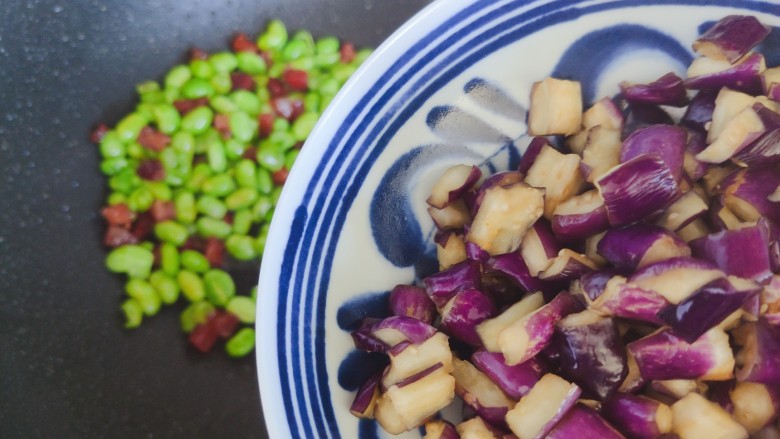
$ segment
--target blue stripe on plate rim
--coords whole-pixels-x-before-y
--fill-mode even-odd
[[[500,48],[549,25],[569,21],[586,14],[625,7],[663,5],[736,7],[780,16],[778,5],[763,1],[739,2],[724,0],[631,0],[601,1],[573,0],[529,2],[525,0],[460,2],[466,6],[454,13],[447,11],[454,2],[441,0],[426,8],[387,41],[401,40],[410,24],[428,19],[431,14],[450,15],[447,19],[399,56],[344,118],[326,148],[328,160],[318,163],[299,205],[281,227],[275,220],[274,228],[289,228],[289,236],[281,258],[281,270],[273,274],[279,285],[276,298],[277,315],[286,317],[264,327],[276,333],[276,346],[266,351],[262,329],[258,331],[258,357],[264,352],[276,352],[278,359],[274,369],[278,374],[274,383],[272,377],[265,377],[261,366],[259,372],[263,394],[272,385],[281,387],[282,407],[272,407],[268,398],[263,398],[267,424],[273,437],[315,437],[319,434],[340,438],[331,401],[325,364],[324,318],[326,294],[336,241],[329,238],[339,235],[353,199],[371,167],[396,132],[430,96],[473,63]],[[432,60],[438,61],[436,68],[421,69]],[[391,102],[403,102],[403,107],[385,108]],[[289,430],[284,429],[278,416],[284,416]],[[269,248],[273,248],[275,234],[272,230]],[[268,297],[270,292],[265,290],[261,296]],[[323,120],[334,113],[329,110]],[[348,94],[349,84],[342,94]]]

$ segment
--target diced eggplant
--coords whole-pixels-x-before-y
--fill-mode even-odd
[[[664,161],[656,155],[643,155],[632,159],[617,166],[597,181],[596,185],[604,199],[609,221],[612,226],[622,226],[643,219],[667,207],[679,197],[680,191],[674,176]]]
[[[780,222],[780,202],[771,202],[768,198],[780,185],[780,173],[775,166],[754,166],[739,171],[728,176],[720,185],[723,192],[723,202],[728,207],[743,221],[748,222],[756,221],[763,216],[774,222]]]
[[[437,209],[442,209],[460,198],[464,192],[468,191],[478,182],[481,177],[481,172],[477,166],[472,166],[460,164],[453,166],[446,170],[433,186],[430,197],[426,200],[429,205]]]
[[[424,288],[412,285],[397,285],[391,292],[389,296],[389,303],[391,312],[395,315],[406,316],[415,318],[431,325],[436,317],[436,307],[427,294]]]
[[[520,439],[538,439],[545,438],[550,431],[572,408],[581,394],[581,390],[576,384],[570,383],[555,374],[545,374],[536,384],[528,394],[524,396],[506,416],[506,421],[513,433]]]
[[[756,166],[770,162],[777,163],[780,159],[780,128],[772,128],[763,133],[760,137],[739,151],[732,159],[746,166]]]
[[[572,407],[569,411],[553,429],[549,433],[546,437],[548,439],[569,439],[573,438],[584,439],[624,439],[626,438],[604,419],[593,408],[581,403],[579,403]]]
[[[712,262],[725,273],[739,277],[761,281],[768,278],[771,274],[767,237],[768,233],[762,223],[733,230],[724,230],[720,232],[711,234],[691,242],[691,247],[695,256]]]
[[[462,234],[446,231],[448,232],[438,232],[435,237],[437,256],[440,270],[445,270],[468,259],[466,249],[466,243]]]
[[[758,114],[756,106],[761,107],[761,104],[754,104],[754,107],[747,107],[738,113],[726,123],[720,135],[704,150],[696,155],[696,159],[703,162],[712,163],[721,163],[729,159],[758,139],[766,130],[766,126]]]
[[[743,285],[734,285],[729,279],[719,278],[709,283],[676,305],[670,306],[660,312],[658,316],[673,329],[675,334],[689,343],[693,343],[706,332],[723,321],[734,312],[740,309],[749,297],[757,295],[760,291],[760,287],[756,284],[751,284],[745,289]]]
[[[760,309],[765,320],[772,325],[779,326],[780,324],[780,276],[774,274],[769,280],[765,281],[764,287],[760,295]]]
[[[496,315],[496,310],[494,302],[480,291],[476,289],[467,289],[457,292],[441,310],[441,328],[444,332],[461,341],[473,346],[481,346],[482,342],[477,332],[476,328],[479,323]]]
[[[507,186],[498,186],[487,189],[476,213],[466,239],[477,244],[483,249],[492,255],[511,252],[517,250],[526,231],[544,212],[545,206],[545,199],[544,190],[532,187],[523,183],[515,183]]]
[[[549,267],[561,249],[561,246],[552,232],[550,224],[544,219],[538,219],[527,231],[520,245],[520,252],[523,259],[528,266],[529,271],[532,276],[536,276],[542,271]]]
[[[608,281],[602,294],[590,304],[590,309],[600,313],[658,325],[663,323],[656,314],[670,305],[668,300],[655,291],[644,289],[628,283],[624,277],[616,276]]]
[[[646,384],[646,380],[642,376],[635,359],[627,349],[626,353],[627,361],[627,375],[618,390],[619,392],[628,393],[636,393]]]
[[[597,126],[589,130],[588,137],[582,155],[582,159],[580,163],[580,169],[581,173],[586,179],[590,183],[594,182],[612,168],[620,163],[620,153],[622,144],[621,139],[621,132],[615,129],[611,129],[601,126]]]
[[[673,422],[672,431],[682,439],[699,439],[703,438],[716,439],[748,439],[748,432],[738,423],[722,408],[718,405],[709,401],[697,393],[691,393],[672,405]]]
[[[392,386],[378,399],[374,413],[375,417],[384,430],[392,434],[398,434],[416,428],[452,401],[455,395],[455,378],[442,367],[431,368],[407,381]]]
[[[528,118],[528,133],[535,136],[544,135],[553,135],[557,134],[568,135],[576,133],[580,128],[582,121],[582,114],[583,108],[581,87],[578,81],[563,80],[550,77],[542,81],[533,84],[530,99],[531,103]]]
[[[390,365],[382,377],[382,387],[386,388],[399,383],[440,363],[446,372],[452,372],[452,353],[449,346],[448,337],[442,332],[438,332],[423,343],[416,345],[410,343],[403,346],[397,346],[389,351]]]
[[[707,213],[708,209],[707,203],[697,192],[692,190],[686,193],[676,201],[669,206],[663,214],[655,223],[670,231],[677,231],[683,228],[702,216]]]
[[[625,350],[615,320],[587,310],[576,314],[572,314],[559,321],[554,343],[558,348],[561,358],[560,374],[578,384],[584,391],[602,401],[608,398],[617,391],[627,375],[627,360]]]
[[[728,207],[723,204],[722,196],[717,196],[711,203],[709,214],[711,224],[716,231],[732,230],[736,230],[743,227],[743,222]],[[701,238],[703,239],[707,237],[706,236]]]
[[[750,107],[757,102],[756,98],[748,94],[733,90],[729,88],[722,88],[718,93],[715,102],[715,107],[712,114],[711,123],[707,132],[707,144],[712,143],[720,136],[726,125],[731,119],[746,108]]]
[[[776,101],[780,101],[780,67],[774,67],[766,70],[761,74],[761,78],[763,93],[770,99]]]
[[[708,391],[709,386],[701,381],[689,379],[673,379],[669,380],[655,380],[650,383],[649,387],[660,394],[676,400],[682,399],[688,394],[693,392],[704,395]],[[713,387],[725,381],[713,381]]]
[[[557,206],[551,221],[552,231],[558,239],[567,242],[578,241],[609,229],[609,223],[604,202],[598,190],[592,190],[579,195],[575,196]]]
[[[729,343],[728,334],[717,328],[712,328],[692,344],[688,343],[669,329],[661,329],[650,335],[628,344],[628,349],[635,358],[638,366],[643,377],[651,380],[686,379],[693,378],[716,381],[730,379],[733,375],[735,360]]]
[[[547,219],[551,219],[557,205],[577,194],[583,185],[583,180],[579,170],[580,156],[573,154],[563,154],[549,146],[544,146],[525,177],[525,183],[536,188],[544,189],[544,215]]]
[[[575,252],[569,249],[562,249],[545,271],[541,272],[538,276],[540,280],[553,281],[567,281],[578,278],[584,274],[599,269],[598,265],[592,261],[586,256]]]
[[[422,439],[461,439],[454,425],[446,420],[438,419],[425,422],[425,435]]]
[[[700,259],[680,257],[666,260],[650,265],[638,270],[629,278],[629,282],[643,289],[657,292],[673,304],[677,304],[707,283],[726,275],[710,262]]]
[[[571,136],[567,137],[565,141],[565,145],[571,153],[582,155],[587,142],[588,135],[590,130],[588,129],[584,129]]]
[[[459,289],[474,288],[479,289],[481,286],[481,274],[479,261],[467,260],[454,265],[445,270],[433,274],[423,279],[427,293],[438,309],[442,309]]]
[[[516,365],[533,357],[541,351],[551,340],[557,322],[563,317],[579,310],[580,304],[568,293],[564,292],[559,294],[549,303],[516,321],[502,330],[498,336],[498,344],[507,364]]]
[[[522,174],[525,175],[531,167],[541,151],[546,146],[550,147],[551,146],[547,138],[539,136],[533,138],[527,147],[520,160],[517,171]]]
[[[467,191],[464,195],[464,201],[466,201],[469,206],[473,217],[479,209],[487,191],[492,188],[509,186],[523,181],[524,175],[517,171],[502,171],[487,177],[473,194],[473,200],[469,204],[468,195],[472,193]]]
[[[776,386],[769,386],[760,383],[744,382],[738,382],[730,393],[730,398],[733,405],[733,410],[732,414],[735,420],[739,423],[751,434],[757,433],[769,425],[772,421],[776,419],[780,408],[779,391]]]
[[[730,15],[721,19],[698,38],[692,45],[694,51],[702,55],[717,59],[722,59],[733,63],[740,59],[769,35],[771,29],[759,21],[756,17],[745,15]]]
[[[644,127],[661,124],[670,125],[676,124],[669,114],[659,106],[647,104],[630,104],[626,103],[626,110],[625,121],[622,132],[622,137],[625,138],[633,132]]]
[[[446,206],[440,209],[429,207],[428,212],[438,230],[460,230],[471,221],[469,210],[463,200],[455,200]]]
[[[608,230],[597,246],[599,253],[613,265],[619,268],[640,268],[664,260],[676,257],[691,256],[691,251],[687,244],[662,227],[643,223],[636,223],[626,226]]]
[[[587,131],[597,126],[603,127],[607,129],[621,131],[624,123],[624,117],[622,112],[610,97],[604,97],[596,102],[583,113],[583,126]]]
[[[670,433],[672,429],[672,409],[667,405],[647,397],[625,393],[619,393],[603,403],[601,414],[615,427],[628,437],[639,439],[654,439],[663,434]]]
[[[681,122],[686,125],[700,130],[704,130],[707,123],[713,120],[713,113],[715,106],[715,100],[718,94],[716,91],[702,90],[697,93],[691,101],[686,110]]]
[[[780,334],[780,328],[769,324],[765,319],[760,319],[756,322],[747,322],[735,331],[734,335],[741,348],[737,355],[738,365],[736,376],[739,381],[747,381],[776,386],[780,384]]]
[[[702,185],[706,192],[706,195],[714,200],[722,194],[722,190],[721,183],[738,171],[740,168],[731,164],[726,165],[722,164],[721,166],[713,166],[709,168],[701,180]]]
[[[688,138],[685,130],[677,126],[663,125],[651,125],[632,132],[623,142],[619,158],[621,164],[641,156],[655,154],[659,156],[671,172],[676,181],[679,181],[683,171],[683,162]]]
[[[355,416],[359,418],[370,419],[374,418],[374,410],[376,403],[380,396],[379,385],[381,376],[381,372],[368,378],[358,389],[350,407],[350,412]]]
[[[742,58],[735,64],[707,57],[701,57],[694,60],[688,68],[688,78],[684,80],[685,88],[693,90],[717,90],[723,88],[729,88],[753,94],[761,93],[761,82],[760,75],[766,68],[765,60],[762,54],[755,53]]]
[[[519,253],[515,252],[498,255],[491,257],[485,264],[486,271],[495,274],[506,277],[516,284],[525,292],[541,291],[545,293],[554,293],[560,290],[556,283],[542,281],[535,277],[531,276],[527,265]]]
[[[688,100],[686,90],[683,84],[683,79],[671,72],[664,75],[658,79],[648,84],[634,84],[624,81],[619,84],[621,92],[627,101],[633,103],[645,104],[666,105],[677,107],[682,107],[688,104]]]
[[[454,368],[452,374],[455,379],[455,393],[481,417],[492,424],[501,426],[506,424],[504,420],[507,412],[515,406],[515,402],[511,399],[486,375],[481,372],[469,362],[455,358],[453,362]]]
[[[503,433],[495,427],[486,422],[478,416],[476,416],[458,424],[456,428],[460,439],[503,439]]]
[[[485,263],[491,256],[475,243],[471,242],[465,242],[465,249],[467,257],[470,260],[477,261],[481,263]]]
[[[612,269],[605,269],[584,274],[578,281],[580,287],[583,293],[587,298],[587,303],[591,303],[599,298],[604,292],[610,279],[622,273],[620,270]]]
[[[507,395],[512,399],[517,400],[526,395],[541,377],[543,373],[543,368],[539,361],[533,358],[513,366],[507,365],[502,354],[498,352],[492,352],[482,349],[473,353],[471,359],[472,363],[483,373],[487,376]]]
[[[392,316],[367,325],[365,325],[352,333],[353,340],[357,348],[370,352],[384,352],[402,342],[409,342],[415,344],[421,344],[436,333],[436,328],[420,320],[411,317],[403,316]]]
[[[511,306],[495,317],[484,321],[479,324],[476,329],[486,350],[490,352],[500,352],[499,338],[499,334],[505,329],[526,316],[539,309],[545,304],[542,292],[537,292],[529,295]]]
[[[597,250],[598,244],[603,237],[606,232],[604,232],[588,237],[585,241],[585,254],[587,258],[599,266],[603,266],[607,264],[607,261],[599,254]]]

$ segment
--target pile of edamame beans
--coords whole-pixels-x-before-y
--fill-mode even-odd
[[[283,23],[275,19],[255,41],[240,33],[232,41],[232,50],[211,54],[192,49],[189,63],[172,67],[161,83],[150,81],[137,85],[140,100],[134,111],[121,119],[112,129],[100,124],[91,135],[101,154],[100,171],[107,176],[109,194],[102,214],[107,224],[103,243],[110,249],[105,264],[110,271],[126,275],[125,296],[120,306],[127,328],[135,328],[166,305],[184,303],[180,317],[182,329],[195,349],[207,353],[222,338],[228,356],[243,357],[254,350],[255,301],[259,290],[239,291],[230,267],[255,263],[252,269],[257,270],[264,249],[269,225],[280,191],[301,148],[320,115],[344,83],[370,53],[330,36],[315,40],[310,33],[302,30],[290,35]]]

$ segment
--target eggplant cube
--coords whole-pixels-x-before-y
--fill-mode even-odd
[[[573,438],[582,439],[624,439],[626,438],[598,414],[594,408],[588,406],[581,401],[573,407],[549,433],[546,437],[548,439],[569,439]]]
[[[670,433],[672,428],[672,412],[669,406],[648,397],[623,393],[619,393],[602,405],[602,415],[628,437],[639,439],[654,439],[663,434]]]
[[[778,390],[776,386],[768,386],[760,383],[742,382],[738,382],[730,392],[730,399],[733,405],[733,417],[751,434],[755,434],[769,425],[772,421],[776,419],[780,405]]]
[[[726,275],[714,265],[708,261],[692,258],[681,257],[661,261],[647,266],[637,271],[629,278],[628,282],[643,289],[657,292],[673,304],[677,304],[711,281]]]
[[[710,144],[706,149],[696,155],[696,159],[702,162],[711,163],[721,163],[731,158],[763,134],[766,130],[764,123],[753,107],[746,107],[738,113],[725,124],[722,131],[715,141]]]
[[[761,75],[762,85],[764,93],[768,98],[776,101],[780,101],[780,67],[775,67],[765,70]]]
[[[584,183],[579,169],[580,165],[580,157],[575,154],[563,154],[549,146],[544,146],[529,170],[525,180],[528,185],[545,190],[544,211],[544,218],[551,219],[556,207],[562,202],[567,200],[578,193]]]
[[[581,168],[582,174],[586,176],[586,180],[591,183],[597,180],[609,170],[620,163],[620,150],[622,145],[621,138],[621,132],[616,129],[611,129],[600,126],[596,126],[589,131],[587,140],[582,155]]]
[[[563,202],[556,207],[551,221],[554,234],[560,239],[566,241],[580,240],[602,232],[609,228],[609,223],[603,200],[598,190],[592,190],[579,195],[575,196]]]
[[[499,436],[496,428],[491,426],[478,416],[477,416],[465,421],[459,423],[456,428],[458,434],[460,439],[499,439],[503,436]]]
[[[512,399],[517,400],[525,396],[541,377],[542,373],[542,364],[534,358],[513,366],[507,365],[502,354],[489,352],[485,350],[479,350],[473,353],[471,359],[474,365],[494,382]]]
[[[723,18],[710,28],[693,43],[692,48],[698,53],[712,58],[726,60],[732,64],[741,58],[770,34],[770,28],[760,22],[756,17],[744,15],[731,15]]]
[[[398,383],[437,364],[441,364],[445,371],[450,372],[453,370],[452,361],[452,353],[449,346],[448,337],[440,332],[437,333],[421,344],[419,345],[408,344],[404,348],[397,353],[395,348],[389,352],[390,362],[390,366],[382,379],[382,384],[384,388],[388,388],[393,385]]]
[[[718,405],[709,401],[697,393],[691,393],[672,405],[673,421],[673,431],[682,439],[699,439],[703,438],[714,439],[748,439],[748,432],[738,423],[722,408]]]
[[[482,418],[495,425],[502,425],[507,412],[515,406],[515,402],[507,397],[499,387],[489,378],[469,362],[455,358],[453,362],[454,370],[452,375],[455,379],[455,393]]]
[[[583,113],[583,127],[587,130],[599,126],[609,130],[614,130],[621,131],[623,127],[624,119],[623,113],[610,97],[604,97],[596,102]]]
[[[484,321],[477,325],[476,330],[479,335],[486,350],[490,352],[500,352],[499,335],[503,330],[540,308],[544,305],[544,299],[541,292],[537,292],[527,296],[520,301],[514,304],[495,317]]]
[[[427,422],[425,425],[425,435],[422,439],[461,439],[454,425],[447,421],[438,419]]]
[[[444,270],[468,259],[466,248],[466,244],[463,235],[450,232],[444,232],[442,239],[437,239],[436,241],[437,259],[439,263],[439,269]],[[438,236],[442,233],[436,235]]]
[[[463,193],[471,189],[481,176],[481,171],[475,166],[470,166],[461,164],[448,168],[436,182],[432,188],[430,197],[427,199],[427,203],[431,206],[438,209],[442,209],[461,197]]]
[[[562,80],[550,77],[533,85],[531,93],[531,104],[528,118],[529,134],[539,136],[559,134],[564,135],[570,135],[579,131],[582,123],[582,114],[583,108],[581,87],[578,81]]]
[[[391,386],[380,398],[375,408],[375,417],[382,427],[391,434],[398,434],[416,428],[437,412],[446,406],[455,398],[455,379],[442,366],[438,368],[430,369],[410,380]]]
[[[513,433],[520,439],[539,439],[544,438],[575,404],[582,391],[576,384],[570,383],[555,374],[545,374],[526,396],[524,396],[506,416],[506,421]]]

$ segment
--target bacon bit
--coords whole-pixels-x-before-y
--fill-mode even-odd
[[[273,125],[275,117],[272,113],[263,113],[258,116],[259,132],[259,138],[265,138],[269,136],[273,130]]]
[[[256,83],[253,77],[247,73],[241,72],[232,72],[231,75],[232,91],[239,90],[243,90],[254,91],[256,88]]]
[[[258,53],[259,50],[255,42],[251,41],[246,34],[242,33],[238,33],[233,39],[231,43],[232,49],[236,52],[251,52]]]
[[[340,48],[340,61],[343,63],[349,63],[355,59],[356,53],[355,48],[353,44],[349,42],[343,42]]]
[[[227,139],[231,136],[231,131],[229,123],[229,116],[224,114],[218,114],[214,116],[213,123],[213,127],[221,134],[223,138]]]
[[[206,258],[209,262],[212,267],[222,267],[223,263],[224,254],[225,246],[222,240],[217,238],[211,237],[206,239],[205,249],[203,252]]]
[[[306,71],[293,69],[287,69],[283,74],[283,79],[286,84],[292,89],[298,91],[304,91],[308,90],[308,75]]]
[[[110,225],[107,229],[103,240],[103,244],[108,247],[113,248],[128,244],[134,244],[138,243],[138,239],[128,230],[126,228],[114,225]]]
[[[90,134],[90,141],[93,143],[99,143],[102,141],[109,129],[107,125],[103,123],[100,123],[94,128]]]
[[[272,173],[272,179],[275,184],[279,186],[283,185],[286,181],[289,174],[289,170],[284,167]]]
[[[196,47],[194,47],[190,49],[189,54],[190,60],[208,60],[209,55],[208,52]]]
[[[206,246],[207,242],[204,238],[196,236],[190,236],[181,247],[181,250],[193,250],[203,252]]]
[[[143,240],[149,236],[152,232],[154,227],[155,222],[150,212],[147,211],[138,215],[131,228],[131,233],[139,240]]]
[[[171,138],[165,134],[149,126],[144,126],[141,130],[138,136],[138,143],[142,146],[150,150],[157,152],[161,151],[170,144]]]
[[[234,221],[234,216],[233,212],[227,212],[223,217],[223,221],[227,223],[228,224],[232,225]]]
[[[271,103],[277,115],[286,119],[291,122],[303,113],[304,109],[303,101],[299,99],[293,99],[285,97],[272,99]]]
[[[276,78],[268,78],[267,88],[271,98],[276,98],[286,96],[286,91],[284,85],[282,81]]]
[[[208,104],[208,98],[202,97],[201,98],[191,99],[183,99],[177,100],[173,102],[173,106],[177,109],[182,116],[186,114],[194,109],[198,107],[203,106]]]
[[[107,206],[102,209],[101,214],[110,226],[118,226],[127,229],[129,229],[136,216],[134,212],[132,212],[126,204],[119,204],[111,206]]]
[[[142,178],[146,180],[155,181],[162,181],[165,177],[165,170],[162,164],[159,160],[153,159],[145,160],[140,163],[136,171],[137,175]]]
[[[190,334],[188,338],[189,343],[197,350],[203,353],[208,353],[213,347],[217,340],[217,336],[210,324],[207,321],[206,323],[202,323],[196,326]]]
[[[237,317],[231,313],[221,310],[217,310],[212,316],[207,323],[212,327],[213,332],[223,339],[226,339],[233,335],[238,327],[239,321]]]
[[[175,219],[176,215],[175,204],[171,201],[155,200],[152,205],[150,209],[151,214],[155,221],[159,223],[165,221]]]
[[[257,153],[257,147],[251,146],[246,149],[242,155],[242,158],[248,159],[254,161],[256,161]]]

